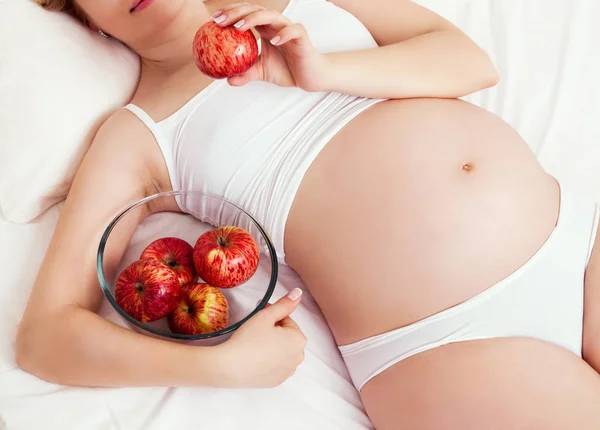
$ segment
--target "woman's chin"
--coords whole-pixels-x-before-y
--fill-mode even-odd
[[[179,19],[185,20],[186,8],[186,4],[190,2],[189,0],[154,0],[149,6],[137,13],[139,18],[144,20],[152,29],[151,34],[158,34]]]
[[[162,44],[162,39],[167,40],[172,40],[174,32],[181,31],[177,29],[185,28],[185,25],[180,25],[179,20],[185,20],[186,11],[184,6],[187,0],[154,0],[151,4],[141,11],[132,13],[134,21],[129,31],[129,36],[122,39],[125,43],[135,49],[143,47],[146,48],[150,45],[158,45]]]

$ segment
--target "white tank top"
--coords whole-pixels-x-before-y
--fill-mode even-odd
[[[219,195],[233,202],[254,216],[271,237],[280,261],[284,261],[284,232],[289,211],[306,170],[329,140],[345,125],[358,114],[381,100],[324,92],[307,92],[297,88],[284,88],[263,82],[253,82],[241,87],[230,87],[225,79],[213,82],[172,115],[161,122],[155,122],[139,107],[130,104],[126,107],[140,118],[153,133],[163,154],[174,190],[199,190]],[[378,45],[369,32],[358,19],[346,11],[325,0],[291,0],[283,13],[293,21],[304,24],[312,42],[321,53],[373,48]],[[216,225],[224,225],[232,220],[221,219],[220,213],[199,213],[182,199],[178,201],[181,210]]]

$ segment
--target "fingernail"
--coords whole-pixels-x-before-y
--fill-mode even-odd
[[[301,297],[303,292],[300,288],[295,288],[295,289],[288,293],[287,296],[290,300],[295,301]]]
[[[210,18],[214,19],[215,18],[222,14],[222,12],[223,11],[219,10],[217,11],[211,15],[210,14]]]
[[[281,39],[281,37],[279,36],[277,36],[270,40],[270,42],[271,44],[276,45]]]
[[[221,15],[213,19],[215,23],[221,23],[227,19],[226,15]]]
[[[241,19],[243,20],[241,20],[234,24],[234,27],[239,28],[245,24],[245,20]]]

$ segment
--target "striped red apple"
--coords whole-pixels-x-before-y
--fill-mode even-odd
[[[141,255],[140,259],[145,260],[145,259],[154,260],[171,268],[177,274],[181,287],[192,282],[196,279],[196,273],[193,261],[193,249],[191,245],[185,241],[181,239],[173,237],[164,237],[153,242],[145,248]]]
[[[247,30],[242,32],[230,26],[222,27],[211,21],[201,26],[197,31],[193,43],[193,52],[196,65],[201,72],[215,79],[220,79],[242,74],[251,68],[255,63],[258,57],[258,45],[255,37],[251,31]]]
[[[194,265],[199,276],[208,284],[221,288],[231,288],[241,285],[253,276],[257,269],[259,262],[259,253],[257,245],[252,235],[244,229],[236,226],[225,226],[206,232],[199,237],[194,247],[193,255]]]
[[[229,308],[228,303],[224,295],[216,288],[210,285],[202,283],[187,284],[182,288],[180,300],[173,311],[168,317],[168,324],[170,329],[173,333],[192,335],[207,334],[224,329],[228,326],[229,312]]]
[[[241,285],[253,276],[259,266],[259,252],[258,247],[252,235],[241,227],[227,226],[214,229],[201,235],[193,248],[184,240],[172,237],[161,238],[153,242],[144,249],[139,260],[126,267],[118,277],[115,287],[115,298],[119,306],[128,314],[142,323],[148,323],[168,316],[168,324],[172,332],[186,334],[206,334],[226,328],[228,324],[229,305],[225,297],[217,288],[231,288]],[[198,274],[205,283],[196,283]]]
[[[175,272],[168,266],[153,260],[138,260],[125,268],[118,277],[115,287],[115,299],[120,307],[130,316],[143,323],[148,323],[163,318],[173,311],[179,300],[181,289],[180,282]]]

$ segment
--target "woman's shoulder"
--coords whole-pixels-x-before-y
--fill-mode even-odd
[[[162,153],[153,134],[143,122],[134,114],[125,108],[121,108],[110,115],[99,128],[92,143],[92,148],[96,151],[100,150],[106,155],[105,159],[119,159],[119,164],[125,161],[132,171],[138,171],[140,179],[144,182],[144,186],[150,189],[160,188],[164,191],[170,189],[170,181]]]
[[[147,152],[152,158],[151,144],[154,139],[153,135],[148,129],[133,113],[126,109],[121,108],[110,115],[100,126],[92,142],[92,148],[97,148],[101,147],[103,151],[114,151],[119,153],[123,157],[134,157],[137,159],[145,159]]]
[[[147,137],[152,137],[152,135],[147,128],[132,112],[125,108],[120,108],[107,117],[100,127],[96,136],[110,137],[113,139],[117,139],[126,137],[135,139],[134,140],[133,144],[139,140],[143,140]]]

